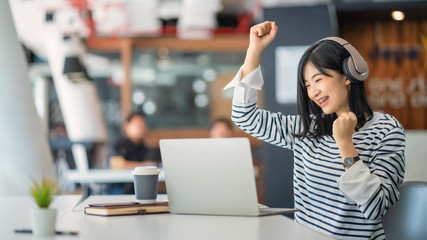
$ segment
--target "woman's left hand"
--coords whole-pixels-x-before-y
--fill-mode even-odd
[[[357,122],[357,120],[356,115],[352,112],[345,112],[347,113],[343,113],[334,121],[333,126],[333,135],[338,146],[341,144],[344,144],[349,141],[352,142],[352,136],[354,133]]]

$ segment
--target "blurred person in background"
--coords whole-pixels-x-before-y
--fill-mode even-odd
[[[134,112],[129,115],[123,125],[123,132],[124,134],[113,146],[110,159],[110,167],[113,169],[118,169],[133,168],[142,165],[155,165],[160,162],[160,151],[156,148],[151,148],[145,145],[144,140],[147,131],[146,118],[142,112]]]
[[[133,112],[128,116],[123,125],[123,136],[116,142],[112,145],[109,161],[110,168],[115,169],[129,169],[137,167],[135,166],[148,165],[156,165],[161,162],[160,151],[158,148],[152,148],[145,145],[144,140],[147,132],[146,117],[142,112]],[[113,192],[119,193],[130,194],[134,192],[133,183],[128,183],[124,184],[112,184],[112,188]],[[123,192],[120,191],[121,188]]]
[[[233,135],[233,125],[231,121],[231,120],[224,118],[217,118],[211,123],[210,128],[210,137],[213,138],[225,138],[232,137]]]

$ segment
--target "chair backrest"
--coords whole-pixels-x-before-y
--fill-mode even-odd
[[[426,162],[427,150],[426,146],[427,138],[427,130],[405,130],[406,145],[405,152],[405,175],[404,182],[409,181],[422,181],[427,182],[427,174],[425,174],[427,167],[427,160]]]
[[[387,240],[409,239],[414,240],[423,240],[427,239],[427,182],[404,182],[400,187],[400,200],[388,210],[382,220],[386,235]]]

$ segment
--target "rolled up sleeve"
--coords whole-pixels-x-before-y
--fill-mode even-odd
[[[380,187],[381,183],[380,179],[376,176],[371,174],[370,170],[362,161],[358,161],[346,172],[340,177],[338,181],[338,185],[340,189],[344,194],[347,198],[358,205],[362,205],[368,202],[369,200],[375,193]]]
[[[390,206],[399,200],[399,185],[403,182],[405,161],[404,153],[405,143],[403,128],[399,125],[384,135],[376,146],[375,153],[368,162],[359,161],[351,167],[348,171],[341,175],[337,182],[339,188],[349,201],[351,203],[355,203],[359,206],[360,210],[364,215],[366,219],[374,220],[382,217]]]
[[[242,79],[241,78],[242,66],[239,70],[233,79],[224,88],[224,90],[235,87],[234,88],[233,104],[242,104],[255,103],[257,100],[257,90],[261,90],[264,82],[260,66],[253,71]]]

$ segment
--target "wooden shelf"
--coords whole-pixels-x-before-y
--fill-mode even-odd
[[[132,54],[135,49],[152,49],[167,48],[172,51],[193,52],[245,52],[249,44],[249,38],[248,34],[235,34],[231,35],[226,35],[216,36],[210,39],[183,39],[175,37],[129,37],[107,38],[102,38],[88,39],[86,43],[88,48],[92,51],[113,52],[119,52],[121,57],[121,61],[123,65],[124,75],[124,80],[121,87],[121,100],[122,116],[124,120],[130,113],[132,104],[131,101],[131,84],[130,75],[132,63]]]
[[[121,46],[124,44],[129,44],[131,48],[156,49],[164,47],[174,51],[197,52],[204,52],[208,51],[221,52],[235,51],[237,52],[246,51],[249,43],[249,38],[248,34],[238,34],[240,35],[224,36],[219,36],[209,39],[182,39],[174,37],[138,37],[102,38],[98,38],[94,40],[88,41],[87,45],[89,49],[96,51],[121,51]]]

